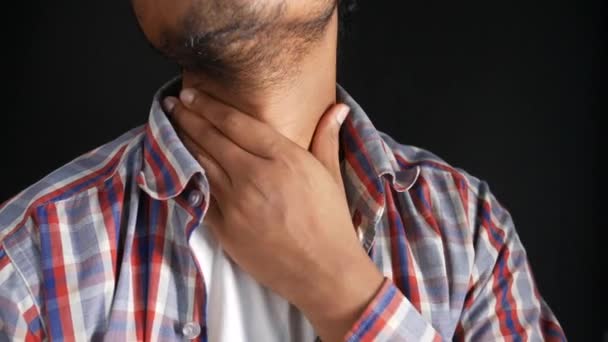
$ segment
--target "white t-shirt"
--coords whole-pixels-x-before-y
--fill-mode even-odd
[[[210,230],[204,224],[193,231],[189,242],[193,252],[202,270],[207,291],[207,332],[209,342],[263,341],[268,342],[277,341],[314,342],[316,337],[313,327],[300,311],[280,296],[260,284],[227,257]]]

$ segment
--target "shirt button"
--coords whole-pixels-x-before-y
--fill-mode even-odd
[[[190,205],[194,207],[198,207],[202,202],[203,196],[200,190],[192,190],[189,194],[188,201]]]
[[[201,332],[201,328],[199,324],[195,322],[189,322],[183,325],[182,332],[185,338],[189,339],[193,339],[197,338],[200,334]]]

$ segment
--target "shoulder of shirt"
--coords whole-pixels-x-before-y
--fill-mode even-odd
[[[144,133],[145,125],[141,125],[126,132],[117,138],[90,151],[83,154],[60,167],[0,205],[0,245],[10,235],[25,225],[34,210],[40,206],[78,196],[96,187],[102,186],[107,179],[111,178],[119,172],[131,171],[135,163],[141,162],[141,143]]]
[[[460,168],[453,166],[433,153],[425,149],[418,147],[399,143],[389,135],[379,130],[379,134],[389,149],[393,160],[393,169],[395,174],[415,168],[419,168],[419,175],[429,182],[445,182],[446,177],[450,177],[455,181],[462,182],[476,197],[487,191],[487,183],[472,175]]]

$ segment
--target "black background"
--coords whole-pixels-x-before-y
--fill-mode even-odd
[[[341,49],[340,82],[363,106],[377,126],[401,142],[429,149],[450,163],[488,181],[496,196],[511,212],[530,259],[540,289],[572,341],[599,341],[608,327],[605,299],[606,283],[600,280],[608,269],[607,258],[601,249],[606,243],[605,222],[599,187],[605,185],[599,157],[606,154],[600,142],[600,115],[604,111],[605,88],[600,84],[606,63],[605,4],[600,1],[475,1],[464,3],[448,1],[361,1],[354,15]],[[0,203],[77,156],[146,121],[152,93],[179,70],[152,51],[138,29],[128,1],[73,1],[28,2],[17,8],[4,8],[3,37],[5,71],[0,141],[2,145]]]

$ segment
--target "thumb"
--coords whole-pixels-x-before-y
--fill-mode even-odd
[[[342,183],[339,161],[339,134],[340,128],[346,117],[350,113],[350,108],[344,104],[337,104],[328,109],[319,121],[311,145],[311,152],[326,168],[332,175],[337,182]]]

